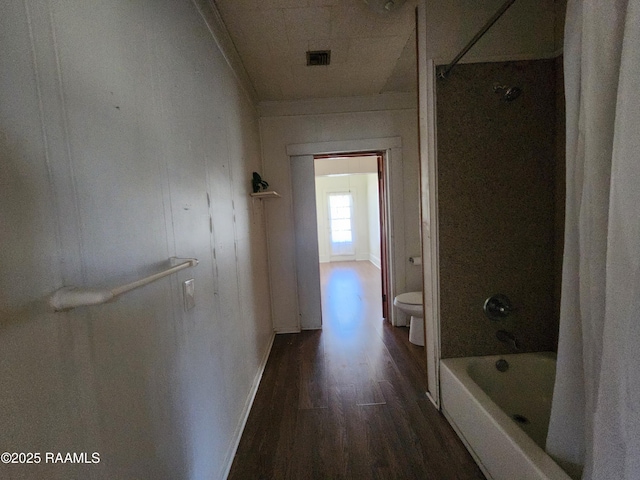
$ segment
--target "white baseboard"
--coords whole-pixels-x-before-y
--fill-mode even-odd
[[[269,345],[262,360],[257,373],[255,377],[242,413],[241,418],[234,434],[234,440],[231,449],[227,455],[225,463],[226,467],[222,478],[226,479],[229,474],[247,421],[254,401],[266,366],[267,361],[271,352],[276,333],[274,332],[271,337]]]
[[[286,334],[300,333],[303,330],[299,327],[293,329],[289,328],[280,330],[279,329],[274,331],[275,335]]]
[[[370,259],[370,254],[367,252],[363,253],[357,253],[356,256],[356,261],[369,261]]]
[[[375,266],[379,269],[381,269],[381,259],[377,256],[373,254],[370,254],[368,260]]]

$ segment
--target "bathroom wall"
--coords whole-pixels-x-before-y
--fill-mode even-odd
[[[249,198],[251,171],[260,170],[259,116],[193,2],[184,0],[74,0],[63,2],[8,0],[0,5],[0,299],[0,444],[6,452],[98,452],[99,464],[0,465],[0,478],[222,479],[231,461],[244,416],[273,338],[270,310],[264,204]],[[198,257],[199,265],[132,292],[108,304],[53,314],[46,302],[48,295],[64,285],[112,287],[161,270],[171,256]],[[196,308],[184,311],[181,281],[195,278]]]
[[[371,102],[367,99],[305,101],[263,105],[260,123],[263,146],[264,176],[273,188],[282,194],[282,198],[270,202],[266,207],[274,329],[278,332],[290,332],[299,330],[297,305],[295,301],[297,289],[295,270],[295,242],[291,196],[291,174],[287,146],[327,142],[358,142],[362,140],[400,138],[401,147],[393,149],[397,154],[388,160],[390,173],[389,193],[392,205],[391,218],[392,240],[391,251],[395,264],[393,275],[395,291],[419,290],[421,286],[421,269],[408,263],[408,257],[420,254],[419,177],[417,130],[417,115],[415,99],[381,105],[386,98],[398,98],[392,96]],[[353,112],[342,112],[345,107],[352,108]]]
[[[461,60],[462,63],[474,63],[492,61],[550,58],[557,55],[562,43],[562,22],[567,0],[519,0],[511,5],[503,15],[486,33]],[[425,1],[426,13],[426,58],[433,59],[436,64],[448,64],[505,2],[501,0],[487,0],[480,2],[473,0],[453,0],[436,2]]]
[[[553,59],[536,61],[466,64],[456,66],[447,79],[437,81],[437,124],[441,317],[441,350],[443,358],[511,352],[511,348],[496,339],[496,331],[504,329],[514,333],[522,351],[555,350],[558,326],[556,289],[558,256],[557,246],[559,166],[557,157],[556,118],[559,113],[556,94],[557,64]],[[495,293],[507,294],[516,310],[509,318],[496,322],[487,318],[482,310],[485,299]],[[523,95],[511,102],[504,101],[493,89],[494,84],[522,87]]]

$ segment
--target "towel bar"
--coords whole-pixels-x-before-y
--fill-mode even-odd
[[[98,305],[109,301],[120,295],[153,282],[162,278],[189,267],[194,267],[198,264],[198,260],[194,258],[180,258],[172,257],[170,259],[171,263],[182,262],[163,271],[124,285],[110,289],[92,289],[73,287],[65,287],[61,288],[52,294],[49,299],[49,305],[56,311],[62,311],[71,309],[82,306]]]

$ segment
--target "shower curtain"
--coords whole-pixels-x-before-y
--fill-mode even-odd
[[[564,50],[567,129],[567,197],[558,365],[546,450],[562,465],[584,464],[583,480],[640,479],[640,0],[568,0]]]

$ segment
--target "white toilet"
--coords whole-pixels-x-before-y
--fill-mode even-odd
[[[424,346],[424,318],[422,296],[422,292],[408,292],[396,296],[393,303],[397,307],[403,312],[411,317],[410,320],[410,324],[409,341],[415,345]]]

